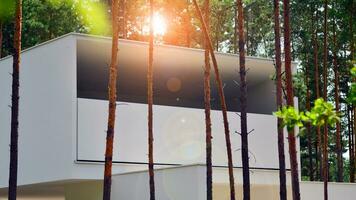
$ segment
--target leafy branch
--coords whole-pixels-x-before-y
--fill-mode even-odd
[[[289,106],[285,106],[281,108],[281,109],[274,113],[274,115],[283,120],[283,126],[286,127],[290,131],[296,126],[301,128],[305,127],[305,124],[308,123],[312,124],[314,126],[318,127],[322,126],[326,124],[334,127],[336,123],[340,121],[340,119],[332,104],[323,100],[324,99],[320,98],[314,101],[314,107],[310,111],[304,112],[300,112],[293,107]]]

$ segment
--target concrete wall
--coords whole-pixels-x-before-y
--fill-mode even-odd
[[[356,196],[356,184],[346,183],[329,183],[328,186],[328,191],[329,199],[332,200],[355,200]],[[301,190],[301,199],[310,200],[322,200],[324,199],[323,190],[323,183],[321,182],[301,182],[300,188]]]
[[[157,199],[172,200],[206,200],[206,186],[205,182],[206,178],[206,168],[202,165],[189,165],[186,166],[155,170],[156,196]],[[114,175],[112,189],[112,199],[125,199],[136,200],[149,199],[149,193],[148,172],[146,171],[129,173],[118,175]],[[268,170],[251,170],[251,200],[275,200],[279,198],[278,171]],[[228,172],[226,168],[213,168],[213,198],[219,200],[229,200],[229,182],[227,176]],[[242,169],[234,169],[236,197],[238,199],[242,199]],[[288,196],[291,200],[290,186],[288,184]]]
[[[44,44],[22,53],[22,58],[20,76],[20,96],[19,119],[19,158],[18,185],[45,182],[49,182],[54,180],[71,178],[71,173],[70,168],[73,162],[72,152],[74,152],[73,138],[75,138],[74,132],[76,128],[76,103],[75,99],[76,93],[75,84],[76,70],[75,66],[76,62],[75,40],[75,36],[68,36],[58,40]],[[8,105],[11,105],[11,83],[12,57],[4,58],[0,63],[0,148],[0,188],[6,186],[8,179],[10,124],[11,110]]]
[[[162,106],[154,106],[154,136],[155,154],[154,159],[156,163],[178,164],[205,163],[205,135],[204,110],[178,107]],[[117,116],[115,136],[114,157],[115,161],[147,163],[147,105],[134,103],[125,103],[121,102],[117,108]],[[107,101],[78,98],[78,159],[98,161],[103,159],[105,147],[107,108]],[[248,114],[248,124],[249,130],[255,129],[249,136],[249,149],[251,153],[250,166],[258,168],[270,168],[274,169],[278,168],[278,160],[276,128],[276,119],[273,115],[252,114]],[[223,166],[227,166],[227,161],[223,123],[221,111],[211,111],[213,139],[213,161],[214,165]],[[234,132],[240,130],[240,121],[238,115],[233,112],[228,112],[228,117],[230,121],[231,138],[234,162],[234,166],[241,166],[240,135]],[[285,164],[289,165],[288,156]],[[285,152],[288,155],[287,144]]]
[[[206,170],[205,166],[197,164],[198,165],[191,165],[157,170],[155,171],[156,191],[157,199],[172,200],[202,200],[206,199],[206,186],[205,182],[206,178]],[[142,172],[127,173],[113,176],[112,195],[112,199],[125,199],[136,200],[149,199],[149,194],[148,171],[140,171]],[[278,171],[270,170],[251,170],[251,200],[274,200],[279,199],[279,184]],[[229,189],[228,172],[226,168],[213,168],[213,198],[219,200],[229,200]],[[356,196],[356,184],[344,183],[329,183],[329,200],[354,200]],[[323,183],[317,182],[301,182],[301,199],[306,200],[323,200]],[[242,169],[234,169],[236,197],[238,199],[242,199]],[[287,174],[287,186],[288,200],[292,200],[290,176],[290,171]]]
[[[204,171],[200,170],[200,168],[194,167],[183,167],[179,168],[175,168],[160,170],[155,170],[155,177],[156,199],[169,200],[202,200],[206,198],[204,187],[202,187],[201,180],[205,180],[204,177]],[[117,200],[121,199],[124,200],[138,200],[149,199],[148,174],[146,170],[141,172],[129,173],[120,175],[116,175],[113,177],[112,188],[112,193],[111,198]]]
[[[95,162],[103,160],[106,131],[107,109],[107,101],[77,98],[77,67],[77,53],[76,48],[78,38],[88,36],[69,35],[27,50],[22,53],[20,83],[19,174],[18,184],[23,185],[70,180],[95,180],[103,177],[103,164]],[[154,106],[155,162],[173,164],[182,164],[204,162],[205,138],[204,114],[203,109],[197,109],[177,107]],[[147,158],[147,125],[146,121],[147,105],[130,103],[126,105],[119,105],[117,111],[118,118],[114,151],[114,161],[139,162],[128,164],[123,163],[114,165],[113,173],[120,173],[145,169]],[[278,168],[277,155],[276,118],[270,115],[248,114],[249,130],[256,129],[249,136],[251,156],[251,167],[264,168]],[[11,82],[12,58],[8,57],[0,60],[0,156],[3,160],[0,164],[0,188],[7,187],[9,159],[10,110],[11,100]],[[213,131],[213,157],[214,165],[226,166],[226,158],[225,141],[220,111],[212,111]],[[240,131],[239,118],[234,112],[229,112],[231,137],[235,166],[241,166],[240,151],[240,137],[235,131]],[[260,65],[268,61],[262,58]],[[258,72],[259,76],[265,76],[264,72]],[[233,59],[238,59],[229,55]]]
[[[64,187],[64,192],[65,200],[98,200],[102,199],[103,192],[102,191],[102,181],[83,181],[78,183],[66,184]]]

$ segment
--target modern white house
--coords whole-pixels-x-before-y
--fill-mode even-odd
[[[108,68],[111,51],[111,39],[102,37],[71,33],[23,51],[20,76],[19,145],[19,199],[98,200],[102,198],[102,184],[108,103],[107,98]],[[154,52],[154,157],[155,159],[157,200],[205,200],[205,133],[203,83],[204,52],[203,50],[164,45],[155,45]],[[147,125],[146,80],[148,53],[148,44],[135,41],[119,40],[118,103],[115,136],[112,196],[112,200],[141,200],[148,199],[147,156]],[[248,115],[249,141],[252,193],[252,200],[278,200],[279,189],[276,118],[271,113],[276,110],[275,95],[275,86],[272,77],[275,71],[273,60],[264,58],[246,57],[248,72]],[[238,197],[242,195],[240,136],[234,132],[240,130],[239,110],[238,67],[238,56],[232,54],[216,53],[223,81],[227,103]],[[0,199],[6,199],[8,179],[10,129],[11,82],[12,56],[0,59]],[[212,76],[212,89],[213,175],[214,199],[221,200],[229,199],[227,161],[224,132],[217,89]],[[335,199],[342,194],[343,200],[352,200],[356,195],[356,185],[330,183],[330,199]],[[315,200],[322,199],[322,183],[301,182],[301,194],[303,200]],[[289,161],[287,156],[286,162],[289,176]],[[287,138],[285,152],[288,156]]]

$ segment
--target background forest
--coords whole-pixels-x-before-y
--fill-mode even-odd
[[[328,82],[327,95],[329,102],[338,103],[341,120],[341,126],[343,165],[343,181],[349,181],[354,182],[354,173],[355,159],[354,106],[347,99],[351,84],[350,66],[354,58],[355,34],[356,27],[355,18],[355,0],[330,0],[328,12],[328,47],[327,78]],[[106,36],[111,36],[110,27],[110,1],[82,0],[24,0],[23,5],[23,24],[22,47],[25,49],[70,32],[87,33]],[[323,0],[291,0],[291,28],[292,58],[299,63],[298,71],[294,78],[295,95],[299,97],[299,109],[304,110],[308,109],[308,105],[316,99],[318,90],[322,91],[323,79],[320,78],[319,89],[315,84],[315,78],[320,76],[323,70],[323,31],[324,27],[323,14]],[[166,21],[167,28],[165,34],[160,35],[159,43],[198,48],[203,48],[203,37],[193,5],[190,0],[157,0],[155,6],[159,13]],[[244,0],[246,50],[247,56],[274,57],[273,1],[267,0]],[[216,51],[234,53],[238,51],[236,23],[236,8],[234,0],[212,0],[211,20],[210,33]],[[133,40],[148,41],[149,37],[147,33],[147,20],[149,16],[149,8],[145,0],[120,0],[120,5],[119,37]],[[320,180],[320,161],[317,154],[318,148],[316,144],[317,138],[316,130],[310,129],[300,134],[301,152],[302,180]],[[2,0],[0,7],[0,58],[13,53],[13,39],[14,22],[13,17],[14,5],[12,0]],[[329,151],[330,181],[337,181],[337,173],[336,128],[330,128],[329,133]]]

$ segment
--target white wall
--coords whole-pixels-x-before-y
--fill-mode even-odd
[[[180,164],[201,163],[205,163],[205,135],[204,110],[178,107],[160,106],[154,106],[154,160],[158,163]],[[114,161],[137,162],[147,162],[147,105],[143,104],[129,103],[120,103],[117,109],[117,116],[115,136],[114,157]],[[107,101],[84,99],[78,98],[78,160],[103,160],[105,146],[107,111]],[[276,119],[273,115],[248,114],[248,126],[249,130],[256,129],[249,136],[249,147],[251,154],[250,163],[251,167],[265,168],[278,168],[278,164]],[[225,139],[221,111],[212,111],[211,115],[212,119],[213,145],[213,159],[214,165],[227,166]],[[238,115],[232,112],[228,112],[228,117],[230,121],[231,139],[233,152],[234,166],[241,166],[240,135],[234,132],[240,130],[240,121]],[[287,140],[286,141],[286,163],[289,167]]]
[[[355,200],[356,198],[356,184],[346,183],[329,183],[328,186],[328,195],[330,200]],[[301,192],[301,199],[306,200],[323,200],[324,198],[323,187],[323,183],[321,182],[301,182],[300,186]]]
[[[70,167],[73,162],[72,151],[74,152],[72,144],[76,125],[76,103],[75,99],[76,95],[76,58],[75,36],[68,36],[61,39],[38,46],[22,53],[22,59],[20,73],[20,96],[19,119],[19,156],[18,183],[19,185],[43,182],[47,182],[60,179],[70,178]],[[10,109],[7,105],[11,105],[11,76],[8,74],[12,72],[12,58],[8,57],[0,62],[0,155],[1,159],[0,166],[0,187],[6,187],[8,179],[9,155],[10,115]]]
[[[204,187],[202,184],[205,179],[204,172],[200,167],[189,166],[185,167],[157,170],[155,172],[155,181],[156,199],[169,200],[202,200],[206,199],[206,195]],[[112,199],[119,200],[119,199],[126,200],[138,200],[149,199],[149,191],[148,174],[147,171],[131,173],[113,176],[112,187]]]
[[[103,160],[106,133],[107,107],[107,101],[83,99],[76,99],[76,39],[83,36],[73,35],[63,37],[33,48],[22,53],[20,84],[19,171],[19,185],[67,180],[90,179],[100,179],[103,175],[103,164],[78,162],[75,160]],[[161,163],[182,164],[204,162],[205,152],[205,136],[204,113],[203,109],[195,109],[176,107],[154,106],[155,162]],[[147,106],[143,104],[133,104],[119,105],[117,109],[117,124],[114,153],[114,160],[118,161],[137,162],[145,163],[147,159]],[[249,142],[251,154],[250,167],[269,168],[278,168],[276,118],[270,115],[248,114],[248,128],[256,130],[249,135]],[[0,164],[0,188],[7,187],[9,159],[9,142],[10,124],[11,84],[12,58],[8,57],[0,61],[0,156],[3,160]],[[226,166],[226,151],[221,112],[212,110],[213,134],[213,157],[214,165]],[[234,162],[234,166],[241,166],[240,136],[234,132],[240,130],[239,117],[234,112],[229,112],[230,128]],[[119,173],[144,169],[148,166],[144,164],[114,164],[113,173]],[[287,158],[287,167],[289,162]]]

